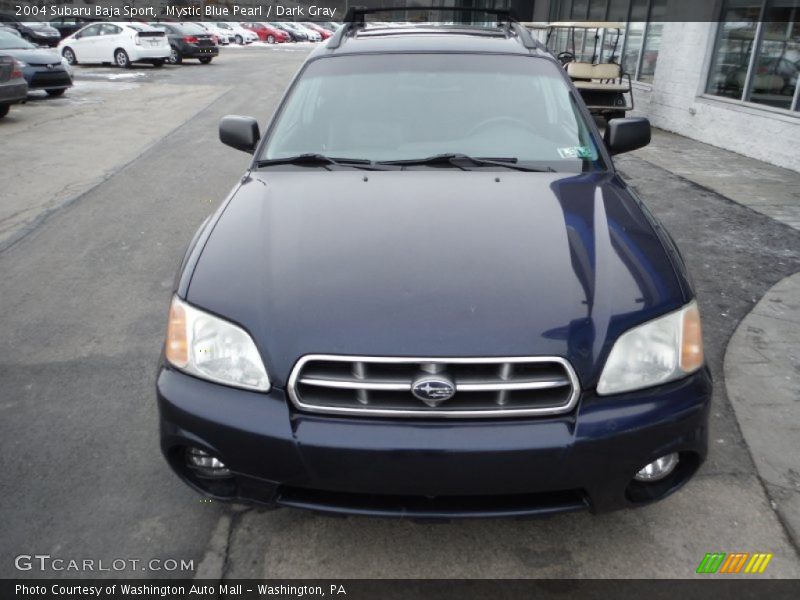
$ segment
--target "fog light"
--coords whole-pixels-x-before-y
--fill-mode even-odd
[[[190,447],[186,453],[187,466],[193,469],[200,475],[206,477],[223,477],[230,476],[231,472],[221,460],[198,448]]]
[[[634,478],[636,481],[647,482],[653,482],[663,479],[673,472],[679,461],[678,453],[672,453],[667,455],[663,456],[648,464],[639,471],[637,473]]]

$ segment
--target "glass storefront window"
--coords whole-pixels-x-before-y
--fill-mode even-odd
[[[607,62],[620,63],[625,41],[625,29],[605,29],[603,37],[603,44],[600,62]]]
[[[637,79],[646,82],[652,82],[655,69],[658,58],[664,19],[666,11],[666,0],[653,0],[651,7],[645,41],[639,73]]]
[[[572,13],[572,18],[576,20],[585,20],[587,17],[589,0],[573,0]],[[598,1],[597,0],[593,0],[592,4]]]
[[[791,0],[768,2],[760,34],[760,41],[750,85],[746,95],[748,101],[784,109],[791,109],[800,72],[800,19],[797,14],[798,9],[791,6]]]
[[[724,6],[707,82],[706,93],[788,110],[797,110],[797,103],[800,74],[800,11],[795,0],[767,0],[766,4],[755,0],[727,0]]]
[[[750,0],[728,0],[724,6],[706,89],[707,93],[731,98],[742,99],[761,9],[761,3]]]
[[[630,0],[609,0],[606,19],[609,21],[622,22],[626,22],[628,19],[628,12]]]
[[[588,19],[591,21],[601,21],[605,20],[606,12],[606,0],[590,0],[589,6]]]
[[[630,11],[630,21],[627,28],[625,48],[622,56],[622,69],[633,77],[635,76],[638,68],[639,57],[642,47],[648,11],[648,0],[633,0]]]
[[[621,63],[623,71],[630,73],[632,77],[635,76],[639,55],[641,48],[645,26],[645,22],[629,22],[626,34],[626,41]]]

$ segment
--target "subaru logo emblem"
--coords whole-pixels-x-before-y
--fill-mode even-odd
[[[438,376],[428,376],[416,380],[412,385],[412,394],[430,407],[436,407],[447,400],[453,397],[456,391],[455,384],[450,380],[444,377]]]

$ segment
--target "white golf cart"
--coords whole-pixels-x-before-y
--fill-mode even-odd
[[[633,109],[634,105],[630,74],[622,71],[617,56],[619,42],[625,28],[624,23],[610,22],[554,22],[546,25],[546,45],[562,64],[591,112],[603,116],[607,120],[624,117],[626,112]]]

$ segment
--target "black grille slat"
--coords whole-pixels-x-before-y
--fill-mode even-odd
[[[585,510],[591,507],[585,490],[577,489],[521,494],[442,496],[425,497],[421,496],[353,493],[319,490],[288,486],[281,486],[278,491],[277,504],[326,512],[382,516],[426,518],[519,516],[528,515],[543,515],[561,512]]]
[[[375,415],[405,417],[499,417],[525,414],[530,415],[563,414],[573,409],[579,393],[578,380],[568,362],[560,357],[419,358],[357,357],[329,355],[308,355],[299,361],[291,375],[288,388],[290,397],[297,408],[313,412],[355,415]],[[430,404],[411,393],[416,381],[422,386],[431,375],[449,381],[456,392],[450,397]]]
[[[68,73],[64,71],[55,71],[53,72],[38,72],[34,74],[29,83],[30,88],[68,86],[72,84],[71,79]]]

